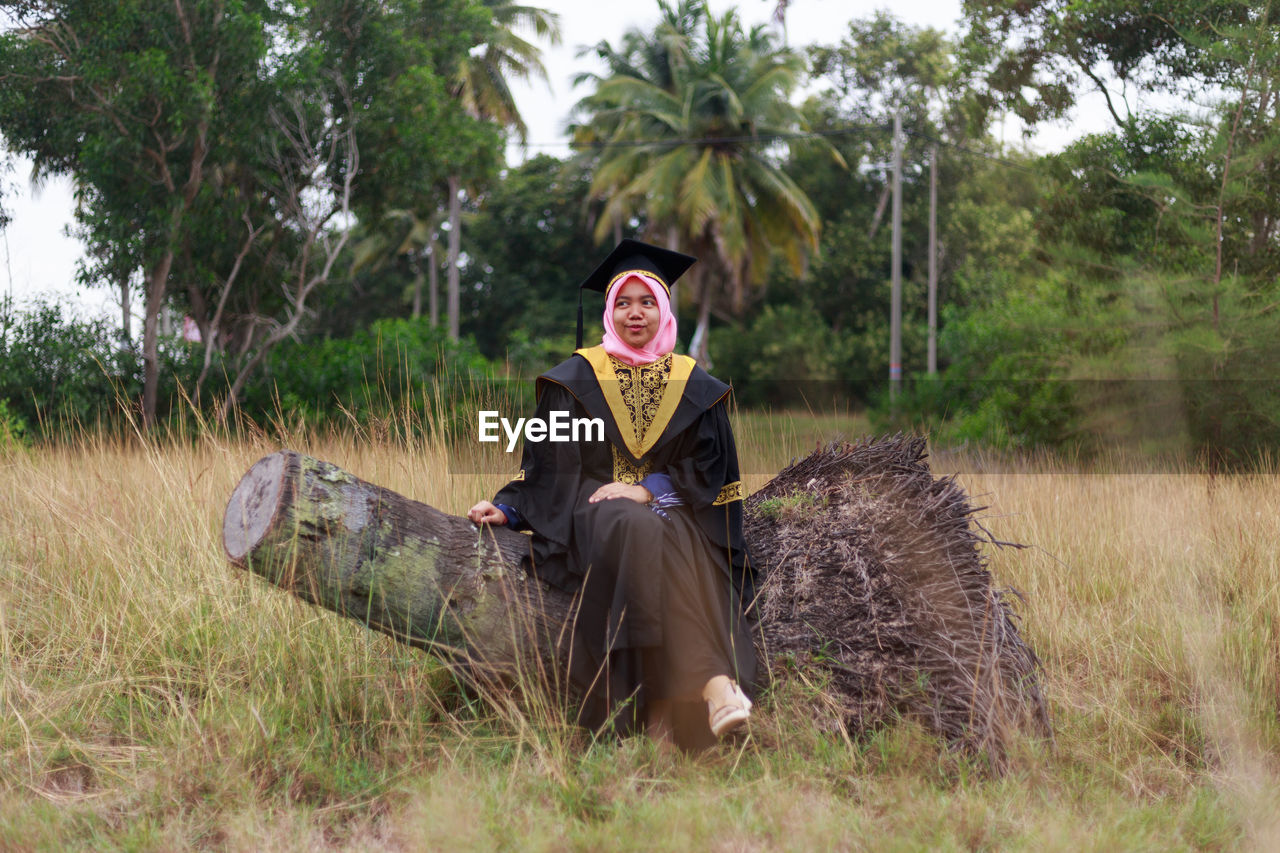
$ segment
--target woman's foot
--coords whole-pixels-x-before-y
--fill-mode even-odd
[[[709,680],[703,690],[703,697],[708,703],[710,729],[716,737],[722,737],[742,727],[749,719],[752,703],[735,682],[725,675],[718,675]]]

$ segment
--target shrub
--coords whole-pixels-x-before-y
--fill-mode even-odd
[[[122,351],[118,335],[105,318],[82,319],[67,306],[56,302],[33,302],[25,311],[16,311],[11,301],[0,302],[0,401],[7,401],[7,413],[25,426],[26,435],[47,435],[68,424],[114,424],[122,420],[120,402],[141,392],[141,366],[131,351]]]
[[[5,399],[0,399],[0,452],[9,451],[15,448],[24,446],[28,443],[27,434],[27,426],[22,417],[10,411],[8,403]]]
[[[385,319],[357,331],[349,337],[290,342],[275,348],[242,394],[241,406],[250,417],[269,420],[285,412],[311,426],[352,418],[362,426],[374,420],[392,421],[412,430],[432,424],[452,432],[462,425],[474,430],[476,401],[501,392],[501,380],[471,340],[450,341],[444,331],[425,320]]]
[[[1072,384],[1067,381],[1073,342],[1063,317],[1053,306],[1031,296],[1014,295],[986,309],[961,317],[947,316],[939,348],[949,364],[936,379],[917,376],[905,382],[896,406],[890,407],[887,393],[878,399],[872,411],[873,425],[879,430],[925,429],[944,443],[970,443],[1002,449],[1040,447],[1063,448],[1079,439],[1079,412]]]
[[[848,390],[839,373],[844,346],[811,305],[766,306],[746,332],[730,327],[713,329],[710,346],[716,376],[733,384],[736,403],[748,407],[805,405],[822,408],[847,401]]]

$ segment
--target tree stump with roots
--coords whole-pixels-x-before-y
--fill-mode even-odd
[[[830,699],[817,724],[863,734],[896,715],[919,720],[953,745],[1004,767],[1008,746],[1019,731],[1050,737],[1047,709],[1040,687],[1038,658],[1020,636],[1009,592],[994,587],[981,546],[996,543],[974,520],[975,508],[954,478],[935,478],[927,467],[924,439],[900,436],[852,445],[832,444],[789,466],[744,503],[745,533],[759,580],[757,651],[775,679],[796,671],[817,675]],[[231,562],[308,601],[466,666],[473,677],[508,678],[533,668],[558,686],[564,681],[575,600],[528,575],[521,566],[529,538],[504,528],[478,529],[465,518],[450,515],[360,479],[326,462],[287,450],[260,459],[230,495],[222,536]]]

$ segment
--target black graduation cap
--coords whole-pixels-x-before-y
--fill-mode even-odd
[[[581,348],[583,343],[583,323],[582,290],[590,290],[605,294],[616,281],[627,273],[635,271],[643,272],[659,281],[670,295],[670,286],[696,262],[695,257],[628,238],[621,241],[580,285],[577,330],[577,348]]]

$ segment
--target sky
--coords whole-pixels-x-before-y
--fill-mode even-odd
[[[81,244],[64,233],[71,222],[74,203],[70,182],[53,178],[37,189],[30,184],[30,162],[18,162],[10,179],[13,192],[5,191],[4,204],[14,219],[3,235],[0,288],[20,302],[34,295],[61,296],[80,306],[83,313],[119,317],[118,297],[108,289],[83,290],[74,285],[75,265],[82,252]],[[600,70],[592,56],[577,57],[578,50],[604,39],[616,44],[623,33],[632,27],[651,28],[660,16],[653,0],[623,3],[607,0],[530,0],[535,4],[560,15],[562,42],[555,48],[542,43],[549,80],[513,84],[513,92],[529,130],[526,150],[512,144],[508,151],[509,163],[543,152],[562,157],[569,152],[563,131],[572,104],[586,93],[571,86],[573,75],[585,70]],[[885,8],[909,24],[934,27],[953,34],[959,31],[960,0],[932,0],[892,6],[872,0],[791,0],[786,14],[786,37],[791,46],[838,43],[852,20],[865,17]],[[1032,142],[1038,150],[1054,150],[1079,134],[1103,129],[1109,123],[1098,104],[1085,101],[1069,123],[1044,128]],[[712,12],[718,14],[735,5],[745,25],[769,24],[777,0],[708,0]]]

